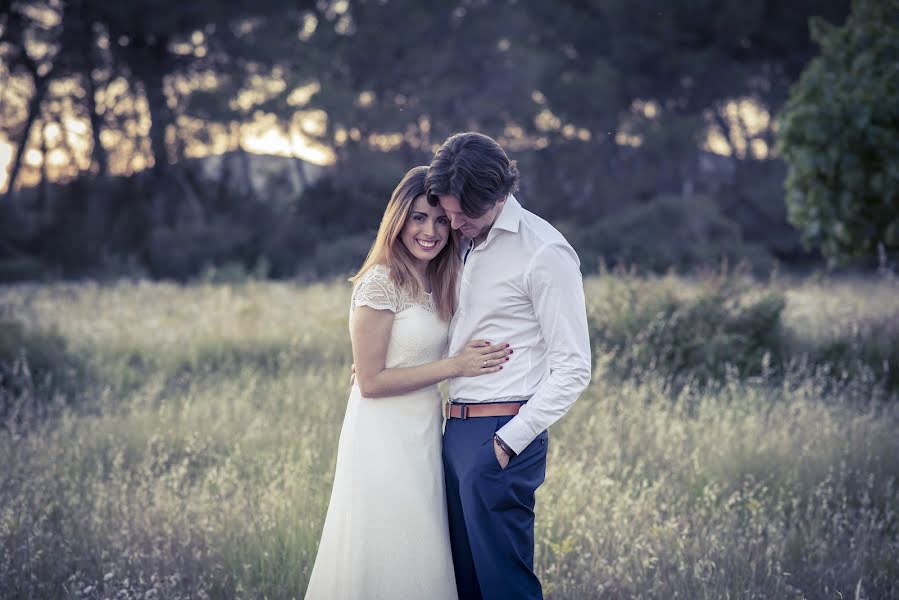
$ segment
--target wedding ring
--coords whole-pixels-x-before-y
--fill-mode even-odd
[[[487,363],[486,359],[483,363],[483,368],[486,368],[487,367]]]

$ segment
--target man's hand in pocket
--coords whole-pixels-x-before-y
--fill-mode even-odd
[[[509,463],[510,457],[494,438],[493,441],[493,446],[496,457],[499,464],[502,469],[505,469]]]

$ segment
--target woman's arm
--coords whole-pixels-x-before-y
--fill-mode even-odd
[[[470,342],[462,352],[455,356],[413,367],[385,368],[388,342],[395,315],[391,310],[379,310],[364,306],[357,306],[354,313],[351,334],[356,380],[363,397],[372,398],[398,395],[426,387],[452,377],[481,375],[499,371],[512,350],[505,344],[491,345],[484,341],[477,340]]]

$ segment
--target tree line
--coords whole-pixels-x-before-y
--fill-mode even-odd
[[[289,275],[303,261],[341,267],[343,257],[360,253],[392,187],[408,166],[427,163],[435,146],[455,131],[475,129],[496,137],[523,166],[522,195],[528,205],[568,231],[593,262],[606,255],[660,267],[670,258],[687,265],[723,255],[796,262],[811,258],[787,220],[782,188],[786,170],[777,141],[777,118],[802,71],[820,49],[809,33],[809,17],[836,25],[844,22],[851,8],[846,0],[815,1],[567,0],[551,3],[485,0],[421,3],[391,0],[199,1],[1,0],[0,5],[0,131],[14,147],[6,193],[0,259],[60,264],[63,273],[111,262],[147,267],[152,274],[184,276],[208,262],[263,263],[274,275]],[[188,157],[203,152],[244,152],[242,125],[254,120],[328,150],[334,165],[296,197],[273,199],[235,185],[210,186],[200,180]],[[37,187],[18,186],[28,152],[41,155]],[[66,134],[74,118],[83,124],[78,145]]]

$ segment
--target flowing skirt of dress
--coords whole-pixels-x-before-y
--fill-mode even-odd
[[[355,385],[350,395],[339,442],[334,483],[317,556],[306,593],[306,600],[418,599],[453,600],[457,598],[448,531],[444,476],[441,455],[442,433],[441,399],[436,385],[401,396],[371,399],[362,396]]]

